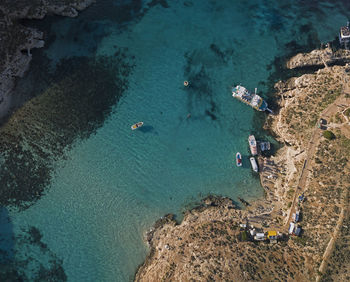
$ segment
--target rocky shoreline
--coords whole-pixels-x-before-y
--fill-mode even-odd
[[[328,66],[313,73],[295,77],[275,85],[280,111],[276,116],[268,116],[265,127],[273,132],[281,143],[286,144],[271,158],[260,158],[260,179],[265,192],[265,198],[256,201],[245,209],[237,209],[230,199],[212,196],[203,200],[202,205],[187,212],[181,224],[176,222],[173,215],[169,215],[158,221],[146,235],[150,248],[150,252],[144,264],[139,267],[135,276],[135,281],[184,281],[211,280],[250,281],[254,280],[271,281],[309,281],[330,278],[350,278],[345,268],[350,261],[349,255],[341,253],[346,258],[335,266],[328,258],[330,253],[329,238],[338,238],[338,244],[344,243],[344,236],[333,229],[339,230],[343,223],[349,221],[348,210],[349,203],[348,190],[350,168],[345,161],[350,155],[350,125],[347,118],[339,116],[339,105],[343,106],[342,111],[343,115],[350,106],[349,66],[336,66]],[[347,62],[350,57],[344,50],[337,53],[342,55],[316,60],[317,54],[326,50],[317,50],[307,54],[298,54],[287,62],[288,68],[298,68],[306,66],[321,66]],[[248,225],[265,231],[272,230],[285,234],[276,245],[242,240],[242,233]],[[301,223],[303,232],[301,237],[287,237],[291,214],[296,208],[295,200],[299,193],[305,193],[308,200],[299,207],[303,215]],[[328,119],[327,129],[332,130],[337,141],[323,137],[323,129],[317,126],[320,117]],[[336,186],[337,194],[331,193]]]
[[[298,54],[287,61],[286,65],[288,69],[302,68],[307,67],[321,67],[325,65],[330,65],[345,64],[350,62],[350,50],[341,49],[334,51],[329,47],[323,49],[316,49],[309,53],[302,53]]]
[[[35,1],[17,1],[5,0],[0,3],[0,94],[0,118],[4,117],[11,108],[11,97],[15,82],[17,77],[22,77],[29,67],[32,58],[30,50],[34,48],[42,48],[45,44],[43,38],[44,36],[42,32],[35,29],[23,26],[20,22],[23,19],[43,19],[45,15],[52,14],[70,17],[76,17],[80,11],[86,8],[94,2],[94,0],[74,0],[59,2],[53,0]]]

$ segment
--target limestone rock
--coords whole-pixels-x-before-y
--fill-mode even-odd
[[[292,69],[304,67],[321,66],[325,64],[330,65],[350,62],[350,50],[339,50],[334,52],[329,48],[319,50],[314,50],[309,53],[300,53],[290,59],[286,64],[287,68]]]

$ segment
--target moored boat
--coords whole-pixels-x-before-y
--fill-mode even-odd
[[[131,129],[134,130],[138,128],[143,126],[143,122],[139,122],[131,126]]]
[[[259,146],[261,151],[266,151],[270,150],[271,146],[270,147],[270,142],[259,142]]]
[[[257,150],[257,143],[254,135],[249,135],[248,141],[249,143],[251,153],[253,156],[257,155],[258,151]]]
[[[259,111],[265,111],[267,110],[271,112],[271,111],[272,110],[268,109],[268,105],[265,100],[260,97],[260,96],[256,94],[256,88],[254,94],[250,93],[245,87],[238,85],[237,86],[232,88],[232,96],[238,99]]]
[[[236,164],[238,167],[242,166],[242,158],[240,153],[238,151],[236,154]]]
[[[254,157],[252,157],[251,156],[250,161],[253,171],[258,172],[258,166],[256,161]]]

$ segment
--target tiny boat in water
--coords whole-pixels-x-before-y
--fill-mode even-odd
[[[134,130],[138,128],[143,126],[143,122],[139,122],[131,126],[131,129]]]
[[[251,157],[250,160],[253,171],[258,172],[258,166],[256,161],[254,157]]]
[[[236,164],[238,167],[242,166],[242,158],[240,153],[238,152],[237,151],[236,158]]]

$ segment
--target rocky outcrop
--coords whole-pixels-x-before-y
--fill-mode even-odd
[[[8,20],[15,19],[21,19],[25,18],[30,19],[42,19],[45,15],[49,14],[53,14],[71,17],[75,17],[78,15],[78,11],[80,11],[86,8],[94,2],[94,0],[73,0],[65,1],[45,0],[37,1],[39,0],[27,1],[20,1],[4,0],[0,5],[0,9],[6,16]]]
[[[0,118],[6,114],[10,106],[10,101],[11,91],[14,85],[16,77],[21,77],[28,69],[31,59],[31,54],[30,50],[34,48],[41,48],[44,46],[43,33],[35,29],[26,27],[20,24],[17,20],[24,19],[41,19],[48,14],[54,14],[71,17],[76,17],[79,11],[84,9],[95,1],[93,0],[81,0],[59,1],[52,0],[32,1],[18,1],[6,0],[0,2]]]
[[[343,221],[339,212],[349,206],[348,199],[344,196],[350,180],[350,167],[345,165],[350,157],[350,141],[338,129],[336,140],[330,141],[322,137],[322,129],[316,126],[321,116],[341,122],[341,117],[337,115],[337,107],[349,108],[350,86],[350,78],[347,72],[348,66],[335,66],[320,69],[314,73],[292,78],[284,82],[280,81],[275,86],[280,107],[279,113],[267,119],[266,125],[285,146],[278,151],[276,155],[269,158],[259,158],[260,177],[265,193],[265,198],[254,202],[244,210],[237,209],[220,201],[216,203],[206,199],[207,203],[186,213],[183,220],[180,224],[168,218],[150,231],[152,235],[147,237],[151,252],[145,262],[138,270],[135,277],[135,281],[303,281],[312,281],[324,271],[318,269],[321,262],[325,266],[324,253],[331,236],[341,236],[333,233],[335,225],[339,226]],[[282,239],[275,245],[253,242],[252,237],[245,241],[245,224],[253,225],[258,230],[276,230],[286,234],[290,217],[297,204],[302,213],[301,225],[303,229],[302,237],[293,237]],[[342,273],[349,279],[346,269],[350,258],[346,251],[335,248],[342,256],[347,258],[344,263],[337,263],[337,270],[333,277],[333,281],[339,280],[336,273]],[[293,201],[302,190],[308,201],[298,204]],[[329,261],[329,269],[333,269],[334,263]],[[340,237],[339,242],[344,242],[344,237]],[[344,120],[341,125],[348,126]]]
[[[324,64],[331,65],[340,64],[344,64],[350,62],[350,50],[345,50],[341,49],[333,52],[331,48],[326,48],[321,50],[317,49],[309,53],[300,53],[288,60],[286,64],[287,68],[292,69],[305,67],[324,66]]]
[[[244,234],[247,234],[242,224],[252,223],[262,218],[268,222],[269,218],[264,211],[256,208],[249,210],[238,210],[229,198],[212,197],[203,200],[202,205],[185,213],[183,221],[179,224],[170,217],[165,217],[156,223],[147,234],[148,241],[151,249],[145,263],[139,268],[134,281],[257,281],[264,277],[272,281],[274,277],[289,277],[293,276],[303,281],[301,274],[297,270],[301,262],[294,262],[292,257],[296,256],[296,250],[286,246],[281,253],[279,246],[274,245],[258,244],[247,242]],[[266,264],[270,265],[269,270],[265,272]],[[293,261],[293,265],[288,261]]]

